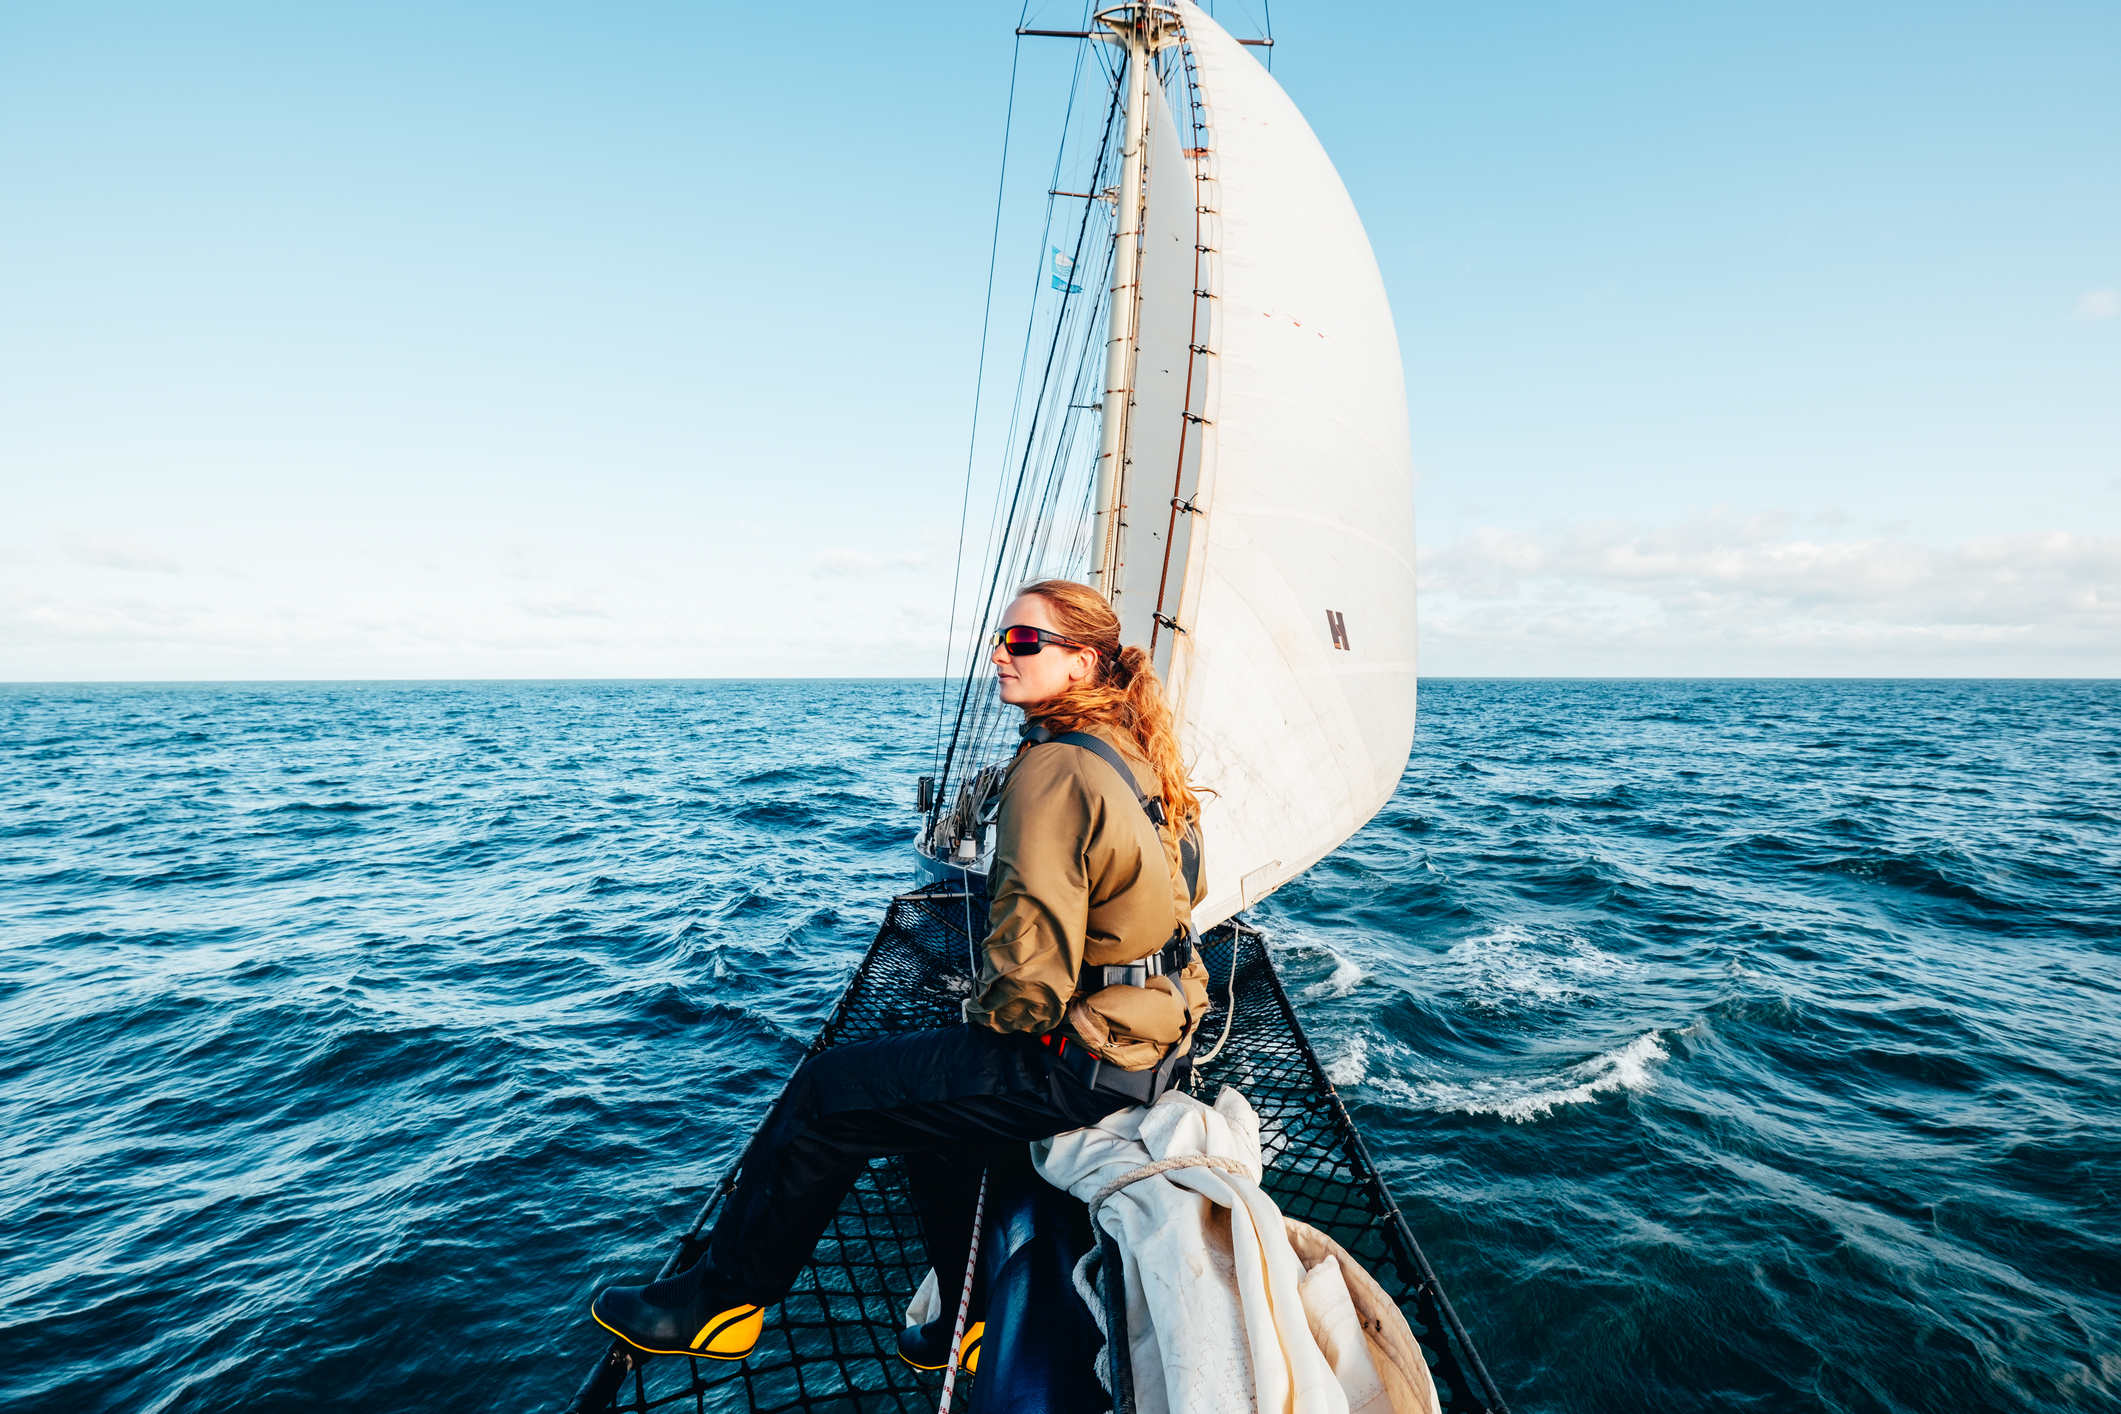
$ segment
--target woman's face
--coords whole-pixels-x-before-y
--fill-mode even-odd
[[[1090,677],[1096,666],[1095,650],[1076,648],[1046,641],[1035,654],[1012,656],[1001,645],[995,645],[990,658],[997,672],[1000,698],[1004,703],[1029,710],[1048,701]],[[1026,626],[1059,633],[1046,601],[1037,595],[1021,595],[1010,603],[997,627]]]

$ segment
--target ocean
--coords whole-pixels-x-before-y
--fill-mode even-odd
[[[935,745],[937,685],[870,681],[0,686],[0,1406],[12,1411],[558,1408],[604,1346],[584,1307],[598,1284],[651,1271],[750,1133],[910,872],[913,784]],[[1415,754],[1392,802],[1347,846],[1257,908],[1301,1017],[1493,1374],[1519,1414],[1639,1411],[2078,1411],[2121,1406],[2121,682],[1439,680],[1423,684]]]

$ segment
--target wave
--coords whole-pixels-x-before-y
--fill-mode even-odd
[[[1962,852],[1948,846],[1928,851],[1905,852],[1873,848],[1859,853],[1806,862],[1799,866],[1811,872],[1839,875],[1863,883],[1954,901],[1987,911],[2018,913],[2019,905],[1989,885],[1977,864]]]
[[[1306,1001],[1332,1001],[1349,995],[1374,975],[1372,969],[1312,930],[1277,917],[1268,932],[1275,957],[1285,963],[1284,980],[1299,999]],[[1313,974],[1320,961],[1329,967],[1328,975],[1319,978]]]
[[[1329,976],[1304,988],[1301,995],[1307,1000],[1329,1000],[1347,996],[1372,975],[1370,971],[1354,960],[1330,948],[1322,948],[1333,961],[1333,971]]]
[[[1333,1060],[1322,1065],[1328,1080],[1337,1087],[1347,1088],[1362,1084],[1367,1077],[1368,1041],[1364,1036],[1356,1035],[1350,1038],[1347,1047]]]
[[[1460,1082],[1396,1082],[1382,1087],[1435,1112],[1496,1116],[1520,1124],[1547,1117],[1560,1108],[1592,1102],[1603,1093],[1645,1093],[1655,1085],[1655,1065],[1670,1058],[1663,1033],[1654,1029],[1617,1048],[1569,1067],[1555,1076]]]
[[[311,814],[365,813],[389,808],[389,803],[348,800],[332,800],[328,801],[294,801],[263,808],[259,813],[272,815],[277,814]]]
[[[1632,967],[1625,959],[1600,949],[1575,933],[1562,929],[1542,937],[1519,925],[1507,925],[1461,942],[1448,949],[1436,980],[1438,992],[1460,995],[1479,1008],[1519,1007],[1526,1004],[1556,1006],[1592,1000],[1598,982],[1626,974]]]

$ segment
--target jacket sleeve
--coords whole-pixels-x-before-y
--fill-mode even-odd
[[[1074,747],[1053,743],[1031,747],[1013,766],[999,802],[996,849],[990,878],[989,931],[984,944],[979,977],[963,1009],[966,1020],[1002,1032],[1050,1032],[1060,1025],[1084,960],[1089,911],[1089,849],[1101,806],[1082,781]]]

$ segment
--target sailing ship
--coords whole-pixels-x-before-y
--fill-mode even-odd
[[[1205,1097],[1235,1085],[1258,1112],[1268,1164],[1263,1185],[1285,1212],[1334,1238],[1369,1270],[1409,1319],[1445,1411],[1503,1410],[1504,1404],[1298,1023],[1263,937],[1243,912],[1338,847],[1390,798],[1411,753],[1417,691],[1412,469],[1400,355],[1383,281],[1352,199],[1306,120],[1250,49],[1189,0],[1138,0],[1095,12],[1084,31],[1018,30],[1018,38],[1076,39],[1076,81],[1055,170],[1084,174],[1048,192],[1039,284],[986,547],[952,611],[964,632],[939,711],[935,765],[916,788],[918,885],[898,897],[811,1050],[957,1020],[984,927],[984,886],[998,786],[1014,746],[1015,713],[996,699],[982,651],[986,629],[1019,583],[1050,576],[1080,578],[1103,591],[1120,614],[1123,642],[1145,644],[1166,687],[1203,814],[1207,892],[1193,918],[1213,983],[1192,1088]],[[900,1362],[894,1338],[927,1264],[897,1161],[881,1161],[863,1175],[751,1358],[740,1363],[643,1359],[614,1341],[575,1398],[574,1409],[933,1409],[943,1378]],[[1033,1182],[998,1194],[984,1233],[990,1290],[987,1333],[970,1407],[1133,1408],[1114,1280],[1078,1354],[1065,1353],[1070,1264],[1095,1238],[1075,1201]],[[666,1274],[695,1260],[732,1173],[672,1251]],[[997,1279],[1011,1256],[1041,1251],[1011,1281]],[[1097,1383],[1086,1383],[1095,1345],[1108,1349]]]

